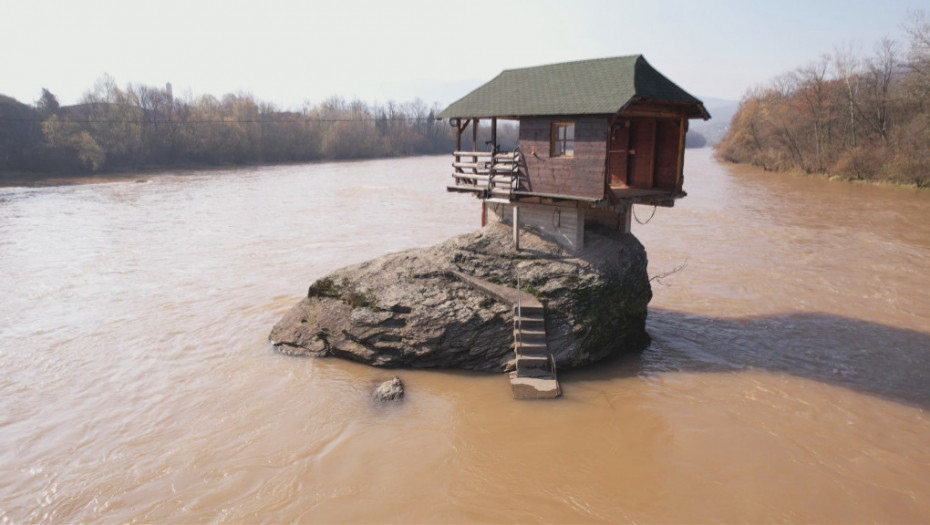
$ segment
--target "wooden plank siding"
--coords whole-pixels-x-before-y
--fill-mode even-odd
[[[523,189],[537,194],[556,195],[586,199],[603,199],[608,166],[610,121],[608,116],[560,116],[556,117],[524,117],[520,119],[519,145],[526,161],[526,175]],[[676,192],[681,189],[681,119],[643,117],[624,120],[624,126],[630,126],[628,179],[622,182],[618,180],[611,183],[637,188],[652,188]],[[573,157],[554,157],[550,156],[551,127],[554,122],[572,122],[576,126]],[[627,162],[626,155],[615,154],[614,162]],[[627,171],[614,167],[610,168],[618,173]]]
[[[524,117],[520,119],[519,146],[526,160],[526,190],[541,194],[570,196],[588,199],[603,199],[605,195],[605,168],[606,164],[608,121],[606,116],[560,116],[556,117]],[[572,157],[550,157],[550,137],[551,123],[556,122],[573,122],[575,126],[574,152]]]
[[[659,119],[656,134],[655,176],[654,187],[672,191],[680,190],[678,169],[681,152],[679,151],[680,133],[680,120],[666,119]]]

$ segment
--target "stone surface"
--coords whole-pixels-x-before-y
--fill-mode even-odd
[[[373,393],[373,397],[377,400],[382,402],[403,399],[405,391],[403,384],[399,378],[395,376],[391,379],[380,384]]]
[[[335,356],[384,367],[434,367],[494,371],[513,370],[513,310],[508,304],[491,298],[452,275],[453,270],[507,286],[516,286],[519,272],[521,287],[544,304],[548,346],[560,369],[582,366],[616,354],[640,349],[649,341],[644,329],[648,303],[651,297],[645,249],[633,235],[610,231],[586,231],[585,250],[578,254],[570,253],[528,231],[521,231],[521,252],[513,251],[511,229],[495,223],[475,232],[458,236],[432,247],[391,254],[339,270],[312,283],[306,296],[274,326],[269,337],[277,351],[290,355]]]
[[[553,377],[513,377],[511,380],[512,394],[514,399],[552,399],[561,396],[559,383]]]

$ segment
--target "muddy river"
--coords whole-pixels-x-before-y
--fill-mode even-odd
[[[399,371],[408,395],[401,404],[377,406],[369,398],[372,387],[395,373],[332,359],[303,359],[276,355],[266,340],[271,327],[319,277],[341,266],[403,249],[430,245],[478,227],[480,206],[469,196],[445,193],[450,156],[147,175],[67,186],[0,188],[0,523],[141,522],[772,522],[927,522],[930,508],[930,192],[780,175],[715,162],[709,150],[689,150],[685,168],[688,197],[669,210],[637,206],[633,230],[648,249],[654,294],[647,327],[654,341],[643,353],[560,375],[565,397],[555,401],[513,401],[505,376],[463,372]]]

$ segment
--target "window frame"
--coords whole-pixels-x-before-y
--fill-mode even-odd
[[[575,122],[563,121],[550,123],[550,158],[574,158],[575,139]],[[565,129],[564,137],[559,138],[559,130]],[[569,138],[569,129],[570,131],[571,138]]]

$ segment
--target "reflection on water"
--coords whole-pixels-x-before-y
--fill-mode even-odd
[[[295,359],[271,353],[266,338],[272,324],[303,294],[308,284],[332,269],[391,251],[432,244],[475,227],[480,215],[475,200],[444,192],[449,158],[437,157],[158,175],[141,185],[131,180],[63,187],[0,188],[0,522],[564,521],[745,521],[915,522],[930,516],[930,452],[927,448],[930,362],[930,279],[923,270],[930,255],[930,194],[906,189],[863,186],[768,174],[713,162],[707,150],[689,151],[686,169],[689,197],[633,229],[649,251],[653,276],[687,263],[682,270],[655,283],[648,328],[654,340],[645,353],[562,374],[565,397],[555,402],[514,402],[503,376],[435,371],[401,371],[408,397],[399,405],[377,406],[368,397],[373,386],[395,373],[336,360]]]

